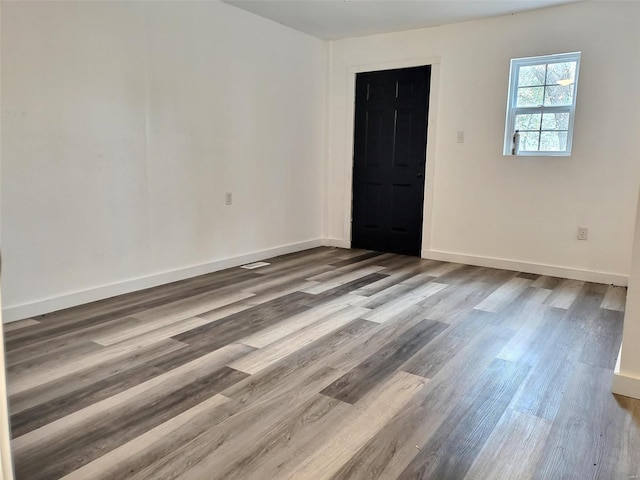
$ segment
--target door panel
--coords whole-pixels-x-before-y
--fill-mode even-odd
[[[383,202],[383,185],[379,184],[369,183],[365,185],[364,201],[363,204],[371,207],[363,209],[365,213],[364,223],[366,228],[371,229],[380,229],[379,219],[375,212],[382,208]]]
[[[430,66],[358,74],[356,78],[356,95],[354,141],[353,198],[352,225],[352,247],[413,255],[420,255],[422,236],[422,219],[424,194],[426,142],[430,77]]]
[[[413,110],[398,110],[396,113],[395,129],[394,136],[395,146],[393,149],[393,163],[395,167],[409,167],[412,151],[412,140]]]

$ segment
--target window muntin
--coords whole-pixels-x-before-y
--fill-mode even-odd
[[[510,84],[504,146],[504,155],[512,155],[514,133],[518,129],[520,138],[517,155],[546,155],[558,156],[571,154],[572,140],[580,56],[579,52],[573,53],[515,59],[511,59]]]

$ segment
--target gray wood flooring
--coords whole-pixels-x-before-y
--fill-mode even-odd
[[[15,469],[18,480],[63,479],[242,479],[349,480],[394,479],[478,480],[497,479],[640,479],[640,401],[610,394],[612,374],[620,343],[626,290],[618,287],[357,250],[320,248],[271,259],[270,265],[252,270],[235,268],[14,323],[5,327]]]

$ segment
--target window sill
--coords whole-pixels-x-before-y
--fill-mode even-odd
[[[504,157],[571,157],[572,155],[571,153],[553,152],[544,153],[536,152],[526,152],[522,153],[519,153],[515,155],[511,154],[512,153],[507,154],[503,154]]]

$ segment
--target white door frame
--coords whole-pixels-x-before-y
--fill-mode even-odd
[[[8,402],[8,394],[6,380],[5,346],[4,341],[4,330],[2,321],[1,304],[0,299],[0,479],[5,480],[13,480],[13,466],[10,439],[9,413]]]

